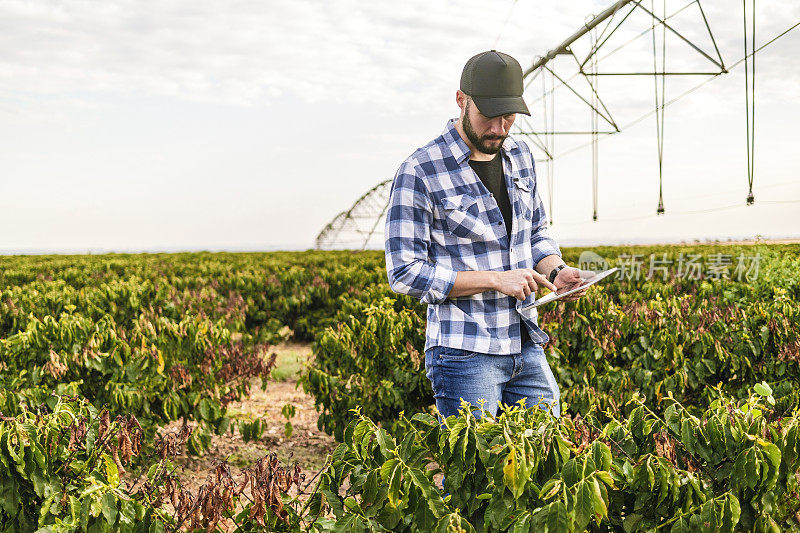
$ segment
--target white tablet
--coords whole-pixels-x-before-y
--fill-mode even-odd
[[[613,268],[597,273],[593,276],[586,278],[582,284],[578,286],[561,293],[553,292],[549,293],[542,298],[538,298],[531,304],[521,308],[522,310],[527,309],[548,303],[562,298],[568,295],[581,290],[596,283],[620,269],[617,267],[613,267]]]

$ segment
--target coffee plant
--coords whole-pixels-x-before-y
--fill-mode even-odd
[[[514,531],[800,531],[800,451],[798,423],[800,368],[800,247],[794,245],[597,248],[593,251],[624,267],[622,259],[653,254],[760,254],[759,277],[655,275],[606,280],[577,302],[556,302],[540,310],[540,323],[552,340],[545,349],[562,391],[562,418],[556,419],[536,406],[512,405],[493,416],[474,417],[469,406],[439,425],[424,368],[425,304],[388,288],[383,251],[224,253],[0,257],[0,531]],[[204,483],[192,491],[182,484],[174,459],[179,454],[203,455],[213,435],[238,430],[245,441],[260,439],[268,420],[229,418],[227,405],[247,395],[256,377],[264,388],[277,359],[269,346],[284,340],[311,341],[314,354],[299,377],[320,413],[318,425],[341,442],[323,469],[307,479],[299,464],[283,465],[270,453],[237,473],[224,461],[213,465]],[[281,411],[287,439],[291,432],[292,405]],[[581,250],[563,249],[565,261],[576,265]],[[178,429],[166,431],[163,425],[178,420]]]
[[[334,452],[331,467],[323,473],[319,491],[337,517],[337,526],[349,531],[586,531],[775,531],[798,530],[797,514],[800,510],[800,418],[775,418],[767,399],[755,393],[745,401],[715,400],[699,419],[670,397],[663,418],[648,408],[641,398],[631,400],[629,418],[619,418],[607,412],[555,419],[544,410],[517,405],[501,409],[497,416],[474,417],[468,404],[440,425],[435,417],[422,413],[400,418],[401,437],[396,437],[356,410],[356,417],[347,427],[343,441]],[[441,490],[434,478],[441,472],[446,477]]]

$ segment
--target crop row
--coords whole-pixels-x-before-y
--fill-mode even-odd
[[[432,394],[424,370],[425,307],[416,299],[389,291],[382,252],[315,252],[256,254],[164,254],[133,256],[14,257],[0,259],[0,498],[0,531],[213,530],[233,523],[241,531],[523,531],[800,530],[797,417],[800,316],[797,247],[759,246],[761,275],[755,280],[625,279],[606,283],[575,303],[557,303],[542,311],[539,322],[552,338],[546,350],[561,387],[564,417],[556,420],[538,408],[513,408],[492,419],[475,420],[466,409],[441,428],[432,415]],[[268,346],[288,336],[313,342],[314,357],[300,379],[320,410],[319,425],[342,442],[313,487],[303,486],[298,467],[283,467],[268,456],[235,479],[226,464],[217,467],[210,481],[194,495],[182,488],[169,458],[183,448],[201,454],[212,432],[233,431],[225,406],[248,392],[251,378],[260,376],[265,387],[272,364]],[[156,429],[173,419],[185,421],[179,433],[165,436]],[[669,252],[718,252],[728,247],[683,247]],[[134,484],[122,480],[125,469],[139,473]],[[579,250],[564,250],[565,260],[575,263]],[[444,490],[433,481],[439,472],[447,475]],[[248,425],[241,425],[242,435],[259,434]],[[661,248],[633,250],[644,255]],[[607,257],[620,250],[600,249]]]

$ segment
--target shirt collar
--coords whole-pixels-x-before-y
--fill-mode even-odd
[[[442,135],[447,148],[455,158],[457,163],[461,164],[468,159],[471,152],[465,141],[462,139],[455,126],[457,119],[451,117],[448,121]],[[501,145],[505,152],[509,152],[518,146],[516,142],[509,134]]]

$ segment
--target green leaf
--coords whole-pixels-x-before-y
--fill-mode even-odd
[[[649,456],[645,463],[645,470],[646,470],[649,487],[652,491],[655,484],[655,474],[650,463],[650,458]]]
[[[396,446],[393,440],[383,428],[379,428],[375,433],[376,438],[378,443],[380,447],[381,453],[386,457],[390,457],[392,453],[396,448]]]
[[[284,417],[288,419],[295,416],[296,412],[296,408],[293,404],[289,403],[285,403],[281,410],[281,413]]]
[[[475,533],[475,528],[464,518],[455,512],[444,516],[438,521],[435,530],[436,533],[454,533],[462,530],[466,533]]]
[[[362,513],[360,506],[356,500],[351,496],[344,499],[344,504],[345,508],[351,512],[356,513]]]
[[[730,493],[727,496],[723,505],[722,529],[725,531],[734,531],[739,521],[741,510],[739,502],[737,498],[734,494]],[[766,510],[765,508],[766,513],[771,513],[771,510]]]
[[[602,491],[598,481],[596,477],[593,477],[592,481],[593,497],[593,503],[595,514],[601,517],[607,517],[607,504],[603,497]],[[598,522],[600,521],[598,518]]]
[[[338,520],[332,530],[335,533],[358,533],[366,531],[366,525],[362,517],[354,514],[348,514]]]
[[[367,476],[363,490],[363,502],[368,505],[372,504],[378,492],[378,484],[379,470],[371,470]]]
[[[419,421],[427,425],[432,426],[437,426],[438,422],[435,417],[427,413],[416,413],[411,417],[410,421]]]
[[[683,517],[679,517],[673,524],[670,530],[670,533],[691,533],[690,525],[688,520]]]
[[[356,445],[362,442],[364,435],[368,432],[369,428],[369,424],[366,420],[361,420],[355,427],[352,434],[352,441],[345,443],[348,444],[352,444]]]
[[[101,509],[104,517],[108,523],[108,524],[113,526],[116,520],[117,512],[116,499],[113,492],[106,492],[103,496],[101,503]]]
[[[86,531],[88,527],[88,522],[90,514],[90,510],[91,498],[85,497],[82,502],[80,513],[80,523],[82,531]]]
[[[198,411],[203,421],[210,420],[210,405],[208,399],[204,398],[200,401],[198,407]]]
[[[629,482],[633,479],[633,468],[630,462],[626,459],[623,464],[622,471],[625,477],[625,480]]]
[[[764,440],[758,437],[757,441],[760,446],[762,451],[768,458],[771,464],[774,473],[776,474],[780,466],[781,460],[781,452],[779,448],[774,444]]]
[[[382,479],[384,483],[388,483],[392,472],[396,468],[397,468],[400,462],[398,458],[393,458],[388,460],[381,466],[380,470],[380,474]]]
[[[12,477],[3,480],[0,484],[0,509],[3,509],[9,516],[16,516],[20,501],[19,488],[15,479]]]
[[[594,475],[598,478],[611,488],[615,488],[612,477],[609,472],[605,471],[597,471]]]
[[[548,533],[568,533],[570,530],[566,507],[564,503],[560,501],[555,501],[548,506],[547,527]]]
[[[111,457],[106,454],[103,454],[103,458],[105,463],[105,467],[106,477],[108,481],[109,485],[116,487],[120,484],[119,472],[118,468],[116,464]]]
[[[332,491],[325,487],[320,487],[318,491],[325,499],[327,503],[334,512],[335,516],[340,517],[345,513],[344,508],[340,497]]]
[[[597,469],[606,471],[610,468],[612,460],[611,450],[606,444],[598,440],[595,440],[592,445],[592,452],[594,461]]]
[[[574,458],[571,458],[565,462],[562,471],[562,475],[565,485],[571,486],[575,484],[579,479],[578,469],[576,461]]]
[[[526,480],[518,474],[519,466],[517,460],[517,452],[515,447],[511,446],[508,454],[505,460],[505,464],[503,468],[504,478],[504,483],[511,491],[515,499],[519,498],[523,493]]]
[[[622,523],[625,533],[631,533],[635,531],[639,531],[638,525],[642,521],[643,517],[641,514],[637,514],[633,513],[625,516]]]
[[[390,477],[388,494],[390,502],[396,508],[401,500],[400,488],[401,490],[402,473],[399,463],[396,469],[394,469]]]
[[[388,495],[390,503],[392,506],[396,507],[400,500],[400,486],[402,477],[401,470],[401,462],[397,459],[390,459],[383,464],[381,468],[381,477],[388,486]]]
[[[575,495],[574,511],[575,517],[575,531],[584,531],[590,520],[593,514],[594,507],[592,490],[586,480],[583,480],[578,483],[578,488]]]
[[[230,425],[230,419],[227,417],[220,417],[215,426],[215,431],[217,435],[222,435],[229,429]]]
[[[531,529],[531,514],[527,511],[523,511],[520,515],[516,517],[511,533],[530,533]]]
[[[413,468],[409,468],[408,473],[415,486],[422,492],[424,500],[427,502],[428,506],[433,514],[437,519],[444,515],[447,508],[438,490],[420,469]]]
[[[546,501],[552,498],[562,489],[563,485],[563,480],[559,478],[552,478],[544,484],[540,490],[539,495],[540,499]]]
[[[756,393],[763,397],[766,397],[772,395],[772,390],[770,386],[766,382],[762,381],[761,383],[755,384],[754,389]]]

